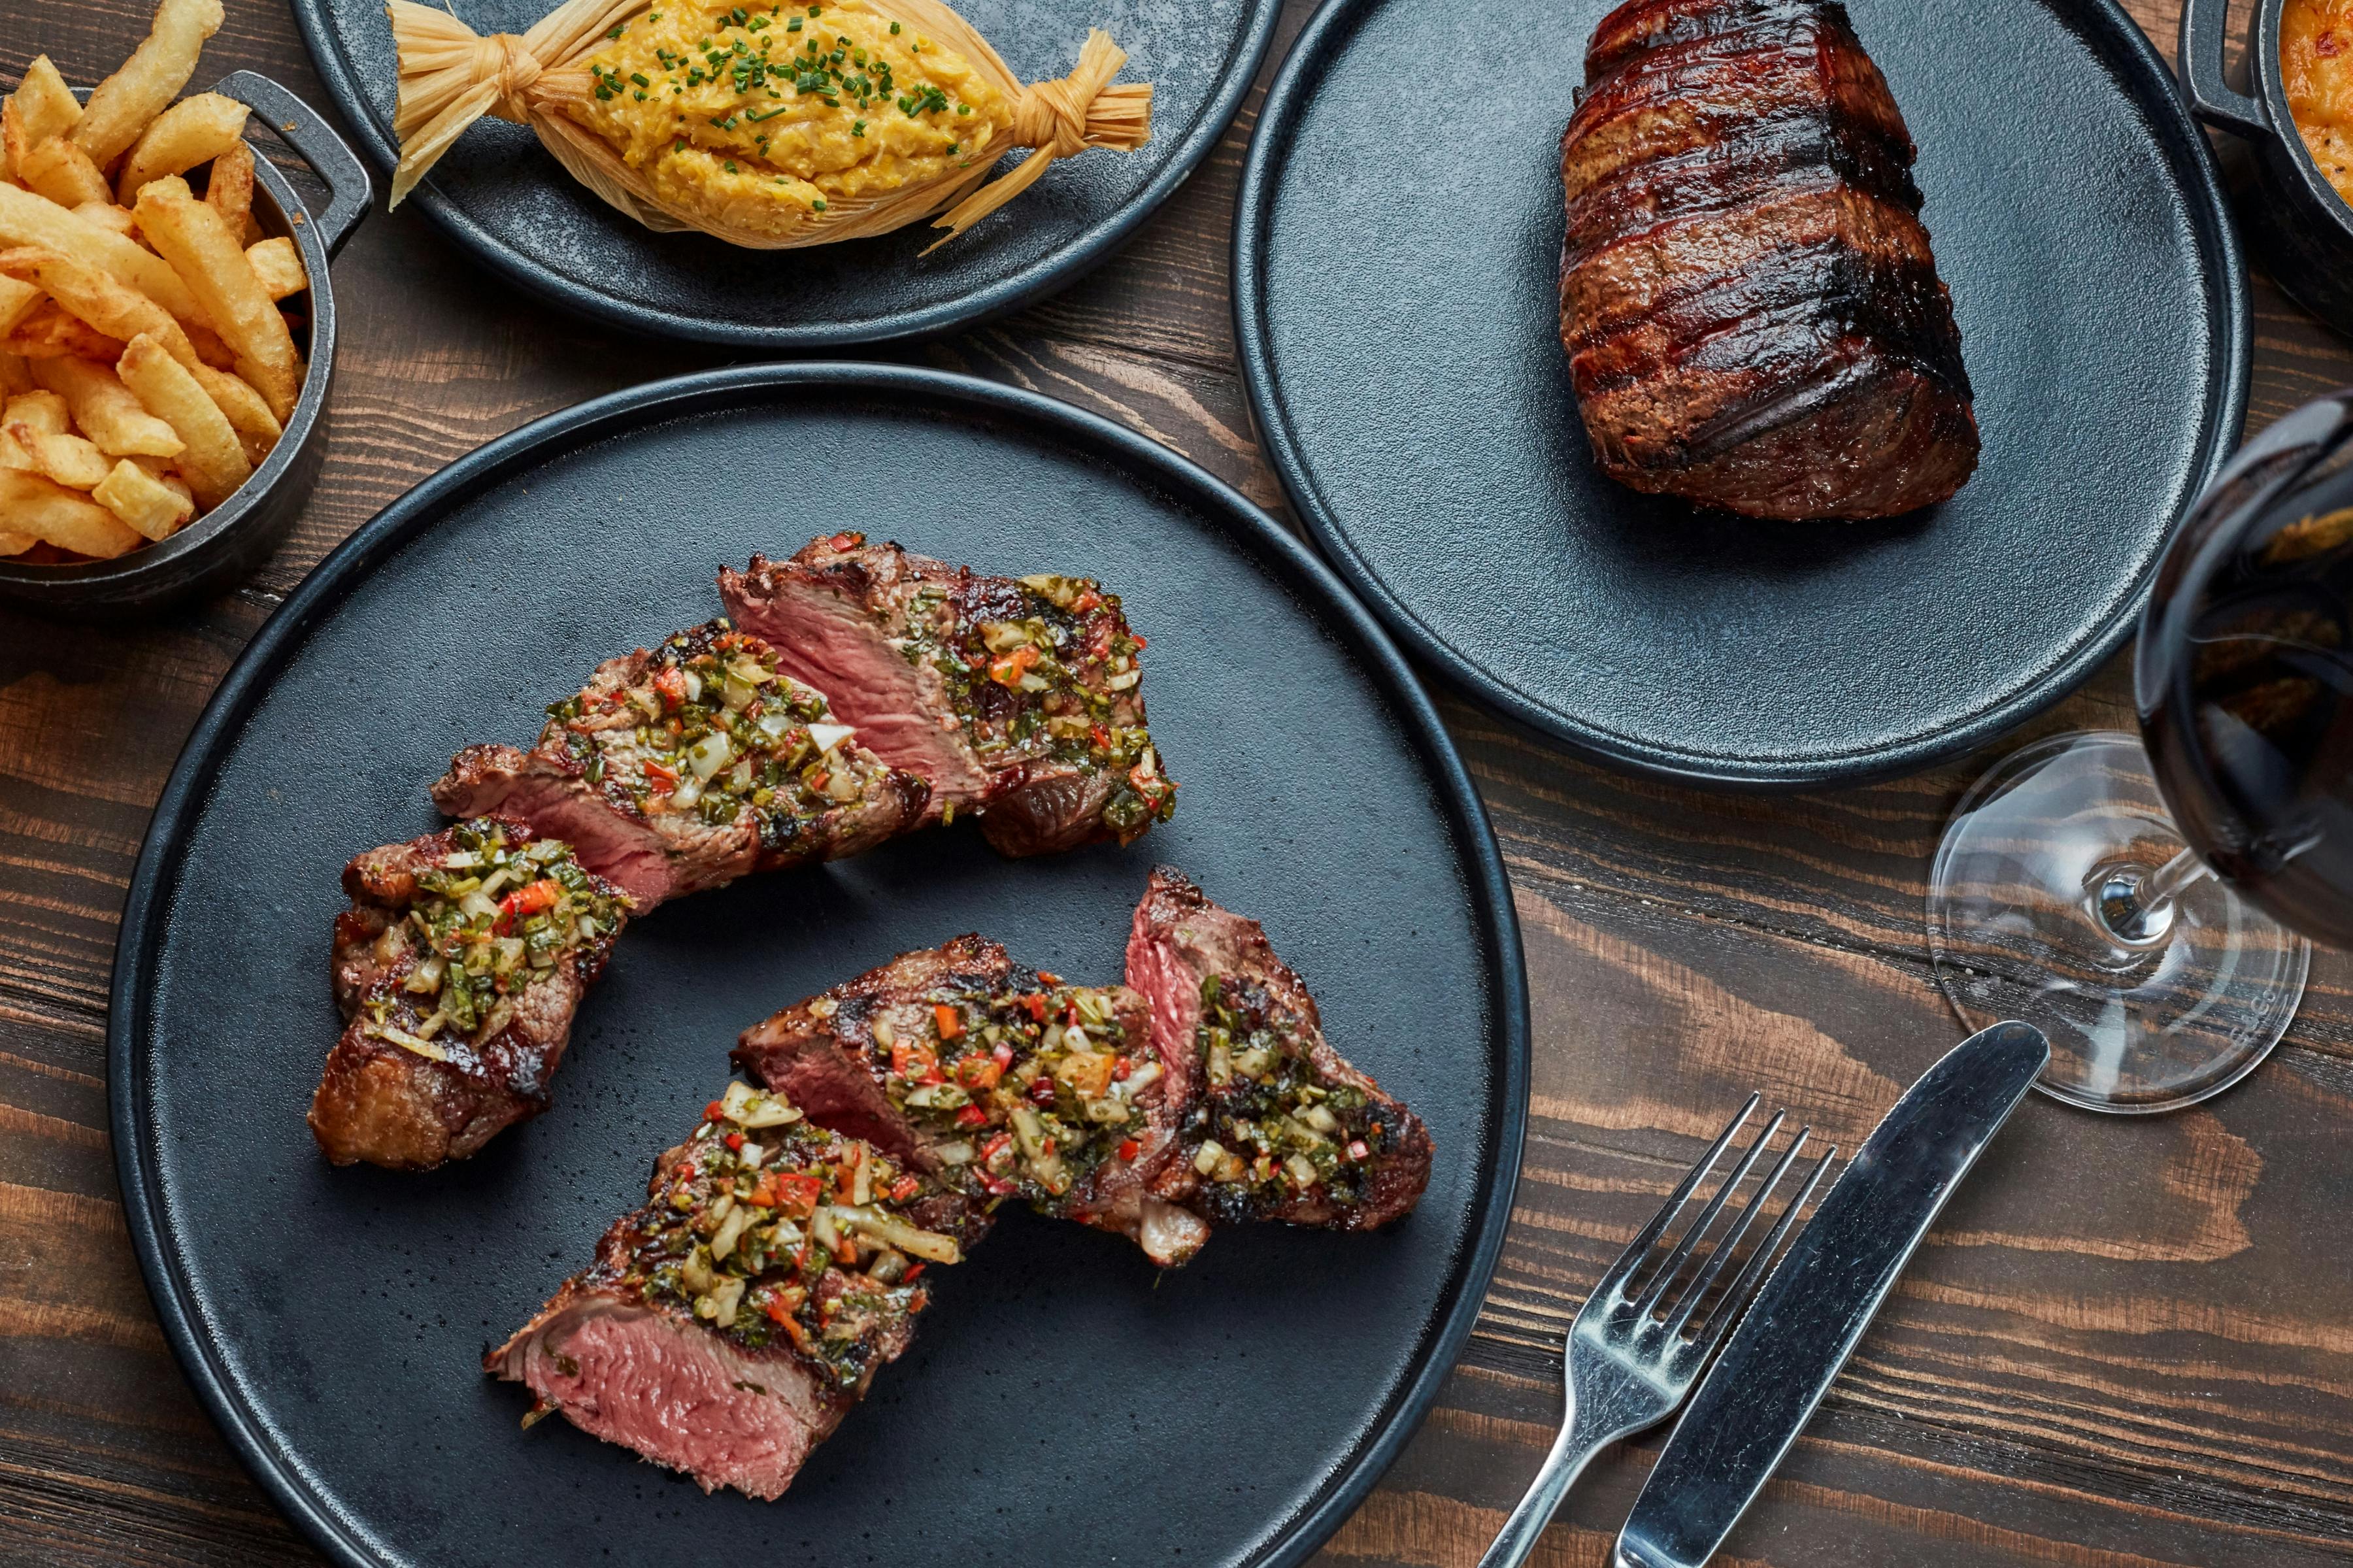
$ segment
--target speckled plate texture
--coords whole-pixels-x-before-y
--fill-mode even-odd
[[[820,364],[715,373],[614,395],[497,440],[409,493],[332,554],[254,639],[199,723],[164,796],[132,883],[115,972],[110,1085],[122,1193],[151,1293],[197,1394],[277,1503],[339,1563],[427,1568],[516,1563],[1060,1568],[1298,1564],[1338,1526],[1411,1434],[1471,1332],[1509,1218],[1528,1089],[1528,1009],[1515,921],[1496,846],[1461,765],[1403,658],[1328,571],[1231,489],[1134,435],[1039,397],[931,372]],[[1438,1151],[1429,1193],[1407,1221],[1368,1237],[1257,1226],[1219,1232],[1194,1265],[1162,1275],[1119,1238],[1016,1211],[939,1286],[914,1341],[776,1503],[713,1495],[554,1419],[520,1431],[528,1395],[479,1368],[642,1195],[653,1156],[692,1127],[747,1024],[900,952],[975,930],[1069,977],[1116,981],[1133,907],[1160,860],[1255,918],[1316,993],[1333,1042],[1427,1118]],[[599,659],[717,615],[716,569],[800,544],[818,524],[744,479],[780,452],[828,499],[823,521],[992,569],[1099,573],[1144,635],[1152,730],[1182,791],[1176,817],[1135,844],[1007,862],[967,825],[924,832],[839,864],[767,875],[667,904],[628,931],[582,1011],[549,1110],[468,1160],[423,1175],[326,1165],[302,1119],[337,1024],[327,953],[346,858],[438,825],[424,790],[462,742],[525,740]]]
[[[630,331],[801,354],[929,336],[1010,310],[1071,281],[1107,257],[1200,163],[1228,127],[1271,39],[1281,0],[1089,0],[1084,6],[1025,0],[961,0],[957,6],[1025,83],[1068,74],[1091,26],[1103,26],[1130,57],[1120,79],[1154,83],[1154,137],[1135,153],[1098,151],[1061,162],[1013,204],[926,258],[917,254],[940,237],[924,223],[871,239],[793,250],[744,250],[697,234],[654,234],[607,206],[563,172],[526,127],[488,118],[471,127],[409,199],[504,277],[567,307]],[[397,73],[383,0],[290,0],[323,84],[353,128],[358,147],[387,178],[397,155],[391,129]],[[557,0],[450,0],[453,11],[480,34],[522,33]]]
[[[1249,393],[1268,450],[1298,510],[1336,566],[1412,648],[1495,708],[1603,760],[1687,781],[1794,789],[1907,772],[1989,740],[2073,689],[2129,632],[2171,525],[2235,445],[2244,418],[2252,321],[2238,247],[2207,149],[2147,38],[2111,0],[1851,0],[1853,23],[1909,121],[1938,269],[1952,293],[1985,446],[1979,472],[1946,505],[1888,522],[1797,524],[1748,521],[1632,492],[1602,477],[1590,458],[1557,328],[1562,204],[1556,151],[1604,0],[1328,0],[1273,84],[1247,165],[1236,227],[1235,303]],[[1457,79],[1501,50],[1509,63],[1484,89]]]

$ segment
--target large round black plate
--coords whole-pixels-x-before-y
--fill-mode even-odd
[[[1508,1218],[1527,1093],[1527,1012],[1515,923],[1496,848],[1467,776],[1407,667],[1345,588],[1231,489],[1136,436],[1047,400],[960,377],[878,367],[809,365],[715,373],[605,397],[491,444],[388,508],[326,561],[254,640],[202,719],[160,805],[132,885],[116,967],[110,1081],[123,1194],[149,1286],[184,1367],[227,1436],[287,1512],[339,1561],[372,1564],[711,1562],[908,1564],[1296,1563],[1336,1527],[1410,1433],[1470,1331]],[[1063,973],[1113,980],[1149,865],[1166,859],[1266,928],[1317,993],[1335,1042],[1427,1115],[1440,1153],[1420,1210],[1390,1233],[1359,1237],[1266,1227],[1219,1235],[1196,1265],[1161,1279],[1124,1243],[1017,1214],[944,1285],[914,1344],[777,1504],[711,1497],[555,1420],[520,1433],[521,1393],[481,1376],[480,1352],[522,1321],[642,1190],[651,1157],[693,1123],[744,1025],[898,952],[977,929]],[[1154,731],[1184,789],[1176,819],[1134,846],[1008,863],[965,829],[933,831],[833,867],[752,879],[663,908],[630,931],[583,1014],[551,1110],[466,1162],[423,1176],[327,1167],[301,1121],[335,1019],[324,963],[343,859],[435,824],[423,788],[465,741],[523,738],[600,658],[716,614],[715,568],[835,527],[860,527],[956,560],[1100,573],[1147,637]]]
[[[782,251],[741,249],[697,234],[654,234],[609,208],[565,174],[525,127],[488,118],[470,128],[410,198],[480,259],[553,301],[628,330],[788,353],[836,352],[851,344],[925,337],[1003,313],[1072,281],[1112,252],[1200,163],[1229,125],[1270,43],[1281,0],[1092,0],[1082,9],[1020,0],[963,0],[957,6],[1025,82],[1065,75],[1091,26],[1103,26],[1130,56],[1122,79],[1154,83],[1154,140],[1136,153],[1097,152],[1062,163],[1008,208],[927,258],[917,254],[940,237],[923,224],[869,240]],[[396,70],[383,0],[290,0],[319,74],[367,156],[387,175],[397,157],[391,127]],[[526,31],[556,0],[468,0],[459,14],[480,34]]]
[[[1989,739],[2073,689],[2122,643],[2172,522],[2235,445],[2243,419],[2252,333],[2242,264],[2208,150],[2147,39],[2111,0],[1997,0],[1965,5],[1849,0],[1856,26],[1909,120],[1939,270],[1951,290],[1985,441],[1981,469],[1946,506],[1886,523],[1788,525],[1738,520],[1623,489],[1592,465],[1556,332],[1561,208],[1556,152],[1590,32],[1610,0],[1330,0],[1313,20],[1272,87],[1247,165],[1236,225],[1235,294],[1243,367],[1265,445],[1297,509],[1340,569],[1404,638],[1475,696],[1602,759],[1685,780],[1795,788],[1908,771]],[[1500,47],[1510,68],[1484,88],[1463,83]]]

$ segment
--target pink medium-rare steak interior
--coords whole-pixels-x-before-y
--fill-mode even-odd
[[[521,1383],[585,1431],[693,1477],[707,1493],[727,1485],[765,1501],[782,1496],[809,1454],[839,1424],[848,1406],[820,1396],[805,1372],[772,1358],[749,1356],[712,1333],[610,1294],[570,1291],[503,1349],[497,1374]]]
[[[992,847],[1011,857],[1057,852],[1103,837],[1127,843],[1174,811],[1176,784],[1164,773],[1146,723],[1139,657],[1145,644],[1128,626],[1118,597],[1089,579],[1042,574],[1018,578],[987,575],[847,533],[818,539],[783,563],[755,555],[748,571],[723,571],[719,584],[736,623],[775,643],[791,672],[828,692],[838,710],[887,763],[929,780],[940,816],[976,815]]]

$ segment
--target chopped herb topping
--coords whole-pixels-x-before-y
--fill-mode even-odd
[[[650,654],[628,685],[606,681],[549,708],[550,720],[584,779],[620,810],[650,818],[687,813],[715,827],[740,823],[748,812],[765,849],[778,852],[797,841],[822,814],[861,798],[885,777],[887,769],[852,744],[854,730],[833,721],[823,695],[779,673],[775,648],[721,620],[673,636]]]
[[[394,931],[406,937],[417,958],[363,999],[369,1034],[422,1056],[470,1068],[470,1052],[510,1026],[522,993],[570,960],[589,953],[619,931],[630,906],[627,896],[585,869],[564,841],[526,837],[497,818],[463,821],[447,831],[448,848],[437,862],[416,868],[413,893]]]
[[[1230,985],[1213,973],[1202,984],[1202,1015],[1195,1035],[1205,1091],[1184,1134],[1194,1169],[1205,1181],[1204,1205],[1213,1217],[1231,1223],[1253,1219],[1316,1190],[1343,1205],[1364,1198],[1379,1155],[1391,1148],[1394,1132],[1379,1121],[1385,1110],[1358,1088],[1319,1079],[1309,1056],[1303,1023],[1254,982]]]
[[[622,1249],[606,1262],[627,1289],[694,1316],[750,1351],[788,1346],[846,1388],[856,1388],[872,1369],[889,1329],[926,1306],[927,1291],[917,1281],[926,1265],[961,1261],[958,1237],[915,1223],[909,1211],[955,1213],[934,1181],[900,1167],[862,1142],[813,1129],[787,1100],[734,1081],[686,1142],[666,1155],[648,1205],[632,1216]]]

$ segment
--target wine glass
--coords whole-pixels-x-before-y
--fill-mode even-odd
[[[2053,1050],[2038,1087],[2080,1107],[2126,1114],[2171,1110],[2219,1094],[2257,1067],[2290,1025],[2304,989],[2313,939],[2353,948],[2353,468],[2334,461],[2353,434],[2353,387],[2307,404],[2246,445],[2190,510],[2168,549],[2139,626],[2135,685],[2142,733],[2078,732],[2047,738],[2007,757],[1966,793],[1947,827],[1929,881],[1928,921],[1937,984],[1969,1031],[2011,1017],[2041,1027]]]

